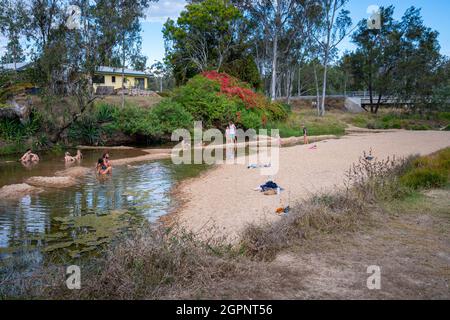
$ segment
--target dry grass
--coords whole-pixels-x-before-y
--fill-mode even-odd
[[[125,104],[138,106],[144,108],[149,108],[155,105],[161,101],[163,97],[157,96],[125,96]],[[102,97],[97,101],[101,102],[106,103],[110,105],[120,106],[122,102],[122,98],[119,94],[115,96],[108,96]]]

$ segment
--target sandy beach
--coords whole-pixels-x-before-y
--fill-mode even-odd
[[[202,236],[226,237],[230,241],[236,240],[239,234],[247,224],[270,222],[280,218],[275,212],[277,207],[291,205],[318,191],[329,191],[343,186],[344,172],[366,151],[372,150],[372,154],[380,160],[390,156],[402,157],[414,154],[426,155],[450,146],[450,132],[426,131],[399,131],[392,132],[372,133],[361,133],[348,135],[336,140],[328,140],[311,144],[318,147],[311,151],[310,146],[300,145],[280,149],[280,168],[278,174],[272,179],[284,189],[281,196],[267,196],[253,189],[267,181],[268,177],[261,175],[259,169],[249,169],[244,165],[219,165],[200,177],[181,184],[177,190],[178,195],[183,202],[183,206],[176,213],[174,218],[182,226]]]

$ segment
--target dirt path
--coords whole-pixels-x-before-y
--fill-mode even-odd
[[[328,190],[341,186],[345,171],[361,156],[363,152],[372,149],[373,155],[381,159],[390,156],[407,156],[413,154],[428,154],[443,148],[450,146],[450,132],[424,131],[400,131],[371,134],[358,134],[346,136],[338,140],[329,140],[316,143],[318,149],[310,150],[308,146],[297,146],[280,149],[280,169],[278,174],[272,179],[285,189],[279,200],[277,196],[265,196],[254,189],[267,181],[268,177],[259,175],[261,171],[248,169],[246,165],[220,165],[199,178],[191,180],[181,185],[178,190],[178,194],[185,202],[184,206],[178,212],[176,217],[181,225],[201,235],[226,237],[231,241],[235,240],[248,223],[258,223],[266,221],[273,221],[280,218],[273,212],[281,205],[293,204],[293,200],[300,200],[320,190]]]

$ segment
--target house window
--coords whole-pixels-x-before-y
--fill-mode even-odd
[[[116,81],[116,77],[114,76],[112,76],[112,83],[115,83]]]
[[[105,82],[105,77],[101,75],[94,75],[93,78],[93,83],[98,84],[104,84]]]

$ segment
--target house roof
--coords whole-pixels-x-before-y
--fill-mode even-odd
[[[97,73],[104,74],[114,74],[121,75],[122,73],[122,68],[109,67],[105,66],[101,66],[97,68]],[[127,75],[140,76],[144,77],[148,77],[148,76],[145,72],[139,71],[134,70],[125,68],[124,70],[124,74]]]
[[[0,64],[0,70],[4,70],[11,71],[17,70],[19,71],[24,69],[30,65],[30,63],[26,62],[17,62],[16,64],[12,63],[6,64]]]

